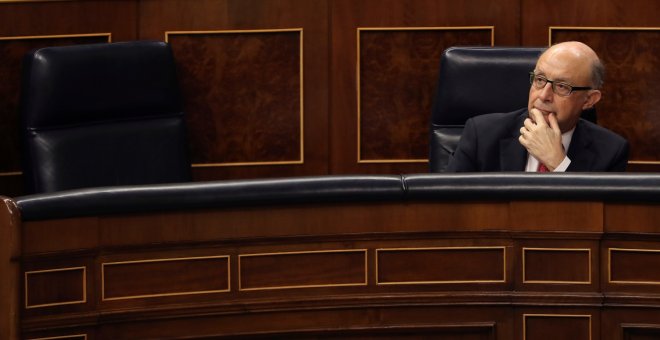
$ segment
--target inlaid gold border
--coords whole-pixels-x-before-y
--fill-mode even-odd
[[[608,283],[615,284],[631,284],[656,285],[660,285],[660,281],[628,281],[612,280],[612,259],[611,261],[613,251],[625,252],[646,253],[660,253],[660,249],[645,249],[623,248],[608,248],[608,252],[607,267],[608,272],[607,273]]]
[[[552,46],[552,36],[553,30],[573,30],[577,31],[581,30],[586,31],[660,31],[660,27],[598,27],[590,27],[568,26],[549,26],[548,46]],[[627,164],[646,165],[660,165],[660,161],[649,161],[633,160],[629,160]]]
[[[107,262],[101,263],[101,290],[102,294],[101,301],[121,300],[144,298],[149,298],[170,296],[191,295],[217,293],[229,292],[231,289],[231,275],[230,266],[231,260],[229,255],[220,255],[218,256],[183,257],[181,258],[165,258],[142,260],[137,260],[113,262]],[[190,291],[169,293],[134,295],[106,298],[105,285],[105,267],[109,266],[131,264],[141,263],[164,262],[200,260],[205,260],[208,259],[227,259],[227,289],[208,290],[200,291]]]
[[[42,35],[20,36],[8,36],[0,37],[0,41],[11,40],[24,40],[45,39],[53,39],[66,38],[89,37],[108,37],[108,43],[112,43],[112,33],[85,33],[83,34],[72,34],[50,35]]]
[[[26,271],[24,274],[25,307],[27,309],[39,308],[56,306],[76,304],[83,304],[87,302],[86,298],[87,296],[86,268],[87,266],[82,266],[78,267],[68,267],[62,268],[50,269],[31,271]],[[28,276],[32,274],[38,274],[55,272],[70,271],[77,271],[82,269],[82,300],[76,300],[64,302],[50,303],[47,304],[29,305],[29,290],[28,288],[29,280]]]
[[[589,340],[593,339],[592,338],[592,315],[588,314],[587,315],[573,314],[523,314],[523,340],[527,340],[527,326],[526,322],[528,317],[548,317],[571,318],[587,318],[589,322]]]
[[[548,46],[552,46],[552,30],[573,30],[596,31],[609,31],[607,30],[614,31],[649,31],[660,30],[660,27],[610,27],[606,26],[602,27],[593,27],[585,26],[587,27],[573,26],[549,26],[549,35]]]
[[[60,339],[79,338],[85,340],[87,339],[87,334],[74,334],[72,335],[68,335],[51,337],[37,338],[31,338],[26,340],[53,340]]]
[[[465,247],[430,247],[408,248],[380,248],[376,249],[375,272],[376,285],[403,285],[426,284],[446,284],[469,283],[506,283],[506,265],[507,261],[506,250],[506,246],[467,246]],[[485,249],[502,249],[502,255],[503,266],[502,271],[502,280],[450,280],[428,281],[413,281],[391,282],[379,282],[379,252],[389,252],[412,251],[443,250],[483,250]]]
[[[87,34],[75,34],[53,35],[43,35],[21,36],[10,36],[0,37],[0,41],[19,40],[51,39],[64,38],[89,37],[104,37],[104,36],[108,38],[108,43],[112,42],[112,33],[91,33]],[[21,171],[13,171],[9,172],[0,172],[0,177],[20,176],[24,173]],[[4,1],[0,0],[0,3],[6,3],[12,1]],[[68,0],[49,0],[52,1],[70,1]],[[16,2],[34,2],[32,1],[13,1]]]
[[[335,250],[302,251],[288,252],[266,253],[244,254],[238,256],[238,272],[239,278],[238,282],[239,286],[238,290],[241,291],[275,290],[282,289],[307,288],[332,287],[359,286],[367,286],[367,280],[368,267],[367,262],[367,249],[339,249]],[[305,285],[282,286],[270,287],[246,288],[242,287],[241,262],[242,258],[247,257],[270,256],[289,255],[312,254],[316,254],[319,253],[363,253],[364,257],[364,281],[362,282],[337,284],[327,284]]]
[[[266,33],[295,32],[299,32],[299,56],[300,64],[299,68],[300,86],[300,132],[300,144],[299,146],[300,158],[296,160],[286,161],[266,161],[244,162],[196,163],[191,165],[194,168],[219,167],[253,166],[276,165],[289,165],[304,164],[304,70],[303,63],[304,59],[303,28],[287,28],[283,29],[265,29],[243,30],[212,30],[190,31],[165,31],[165,41],[169,43],[169,39],[170,35],[184,35],[237,34]]]
[[[372,164],[395,163],[427,163],[429,158],[423,159],[362,159],[361,150],[361,114],[360,67],[361,63],[360,56],[360,35],[362,31],[408,31],[412,30],[419,31],[428,31],[435,30],[439,31],[462,30],[486,30],[490,29],[491,33],[491,47],[494,46],[494,38],[495,26],[455,26],[451,27],[358,27],[356,31],[356,42],[357,46],[356,53],[356,67],[357,105],[357,164]]]
[[[522,247],[522,283],[543,284],[592,284],[591,248],[542,248]],[[570,281],[548,280],[526,280],[526,251],[532,251],[553,251],[576,252],[587,252],[588,260],[588,281]]]
[[[0,4],[9,3],[30,3],[49,2],[67,2],[78,1],[76,0],[0,0]]]

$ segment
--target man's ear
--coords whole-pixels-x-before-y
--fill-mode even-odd
[[[588,94],[585,102],[582,108],[584,110],[592,108],[601,99],[602,95],[601,91],[597,90],[590,90]]]

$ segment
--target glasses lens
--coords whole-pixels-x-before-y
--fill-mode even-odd
[[[530,81],[534,86],[538,88],[544,88],[548,81],[547,78],[544,77],[539,75],[531,74],[530,77]]]
[[[565,83],[553,83],[553,89],[556,94],[563,96],[569,96],[572,91],[572,87],[569,85]]]

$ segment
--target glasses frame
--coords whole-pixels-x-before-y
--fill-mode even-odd
[[[571,95],[575,91],[579,91],[592,90],[592,87],[574,86],[568,83],[554,80],[551,80],[546,77],[542,75],[538,75],[533,72],[529,72],[530,79],[530,85],[538,89],[542,89],[549,83],[551,84],[552,92],[560,96],[567,97]],[[561,94],[557,92],[555,84],[560,84],[569,88],[568,94]],[[546,83],[543,87],[539,87],[534,84],[534,80],[538,77],[542,77],[541,78],[545,79]]]

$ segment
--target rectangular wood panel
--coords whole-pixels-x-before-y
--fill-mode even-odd
[[[229,256],[206,256],[205,257],[171,258],[102,263],[102,300],[113,300],[143,298],[151,298],[163,296],[198,294],[204,294],[226,292],[230,290],[229,267]]]
[[[303,95],[302,91],[303,29],[298,29],[267,30],[167,32],[166,39],[171,44],[175,57],[184,98],[184,108],[188,125],[193,166],[229,166],[303,163]]]
[[[440,56],[446,48],[459,45],[482,45],[491,46],[493,42],[493,27],[405,27],[393,28],[357,28],[358,72],[358,162],[374,162],[378,163],[397,162],[427,162],[428,154],[428,129],[434,90],[437,84]]]
[[[239,290],[251,290],[322,287],[362,285],[367,285],[366,250],[335,250],[331,251],[316,251],[239,255]]]
[[[74,267],[70,268],[61,268],[29,271],[25,272],[25,309],[59,306],[73,304],[81,304],[87,302],[86,283],[86,267]]]
[[[592,324],[590,315],[571,315],[549,314],[525,314],[523,317],[523,340],[553,340],[560,339],[583,340],[592,340],[592,332],[591,330]]]
[[[523,283],[529,284],[538,283],[589,284],[592,282],[591,257],[591,249],[549,248],[522,248],[523,266]]]
[[[455,247],[451,248],[435,248],[377,249],[377,284],[431,284],[454,283],[501,283],[506,282],[506,252],[505,247]]]
[[[660,249],[633,249],[609,248],[608,262],[609,266],[609,282],[621,284],[639,284],[660,285]]]

